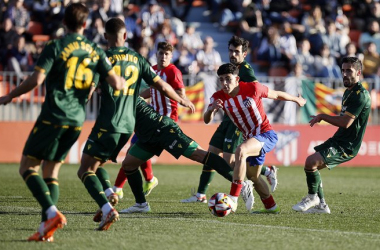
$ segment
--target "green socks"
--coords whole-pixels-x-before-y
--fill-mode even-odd
[[[128,182],[131,188],[131,190],[135,198],[137,204],[138,203],[142,203],[146,202],[145,196],[143,190],[143,182],[141,174],[139,170],[137,169],[132,173],[125,171],[125,173],[128,179]]]
[[[321,178],[320,173],[317,169],[315,172],[306,171],[305,169],[307,183],[308,187],[308,193],[310,194],[314,194],[318,193],[318,190],[321,183]],[[322,188],[321,189],[322,191]],[[323,191],[322,192],[323,194]]]
[[[58,179],[52,178],[45,178],[44,180],[46,184],[47,185],[50,192],[50,196],[54,205],[57,205],[59,197],[60,192],[59,191],[59,186]]]
[[[202,194],[206,194],[207,191],[209,186],[213,179],[215,174],[215,169],[214,171],[211,167],[204,165],[203,164],[202,174],[201,174],[197,192]]]
[[[103,190],[102,184],[101,183],[96,175],[93,171],[87,171],[89,172],[85,172],[82,176],[81,179],[88,192],[91,196],[96,202],[100,208],[105,204],[109,202],[108,201]]]
[[[32,170],[28,170],[24,172],[23,176],[22,176],[27,186],[43,209],[43,211],[46,211],[49,207],[54,205],[54,204],[50,195],[50,192],[48,187],[44,181],[41,177],[36,171]]]
[[[227,162],[222,158],[214,153],[208,152],[204,160],[203,159],[203,164],[213,169],[214,169],[221,175],[229,181],[232,182],[233,176],[233,171]]]
[[[106,190],[108,188],[112,188],[108,172],[102,167],[98,167],[96,174],[101,183],[103,187],[103,190]]]

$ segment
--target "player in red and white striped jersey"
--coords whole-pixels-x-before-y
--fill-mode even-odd
[[[179,95],[186,98],[185,88],[183,83],[181,71],[177,67],[171,63],[173,46],[166,42],[162,42],[158,44],[157,61],[157,65],[153,66],[153,68],[157,74],[163,79],[170,84],[177,93]],[[171,118],[175,121],[178,121],[178,105],[176,101],[170,99],[165,96],[159,91],[151,87],[150,90],[151,104],[156,111],[160,114]]]
[[[178,68],[175,65],[171,64],[173,47],[169,42],[160,42],[157,46],[157,65],[153,66],[154,71],[176,91],[178,95],[187,100],[185,89],[182,78],[182,74]],[[161,92],[154,88],[150,88],[140,94],[145,99],[151,98],[151,104],[156,111],[163,116],[167,116],[177,122],[178,120],[178,103],[163,95]],[[146,196],[149,195],[153,188],[158,185],[158,180],[153,174],[151,160],[149,160],[141,166],[141,169],[146,181],[144,184],[144,192]],[[127,179],[123,169],[121,168],[115,182],[114,189],[119,196],[122,196],[122,189]],[[132,139],[131,143],[134,143],[137,139],[135,135]]]
[[[259,195],[264,205],[265,209],[252,212],[255,213],[279,213],[280,209],[275,202],[269,190],[269,188],[260,176],[261,168],[265,160],[265,154],[271,151],[275,146],[278,139],[269,122],[263,107],[262,98],[267,98],[276,100],[291,101],[296,103],[300,106],[304,106],[307,101],[300,96],[296,97],[281,91],[275,91],[257,82],[252,82],[248,83],[239,81],[239,69],[233,63],[228,63],[219,67],[217,73],[222,86],[222,90],[215,92],[211,98],[209,106],[204,115],[204,120],[207,124],[211,120],[218,109],[222,109],[230,118],[243,134],[244,142],[237,147],[235,154],[235,164],[233,180],[230,192],[230,196],[235,202],[233,210],[236,209],[237,201],[246,174],[248,179],[253,181],[255,190]]]

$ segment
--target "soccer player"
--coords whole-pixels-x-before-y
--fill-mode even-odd
[[[135,52],[124,46],[127,35],[124,22],[118,18],[112,18],[106,22],[105,29],[105,37],[108,41],[109,49],[105,52],[112,64],[114,71],[124,79],[124,85],[122,90],[114,90],[104,83],[104,77],[100,78],[101,85],[100,86],[102,95],[99,115],[84,148],[80,167],[78,171],[78,176],[82,181],[91,196],[97,203],[102,212],[102,217],[99,225],[98,230],[107,230],[118,217],[118,212],[111,206],[117,204],[119,198],[113,191],[109,181],[109,176],[106,170],[99,166],[110,159],[116,162],[117,155],[127,142],[132,134],[135,126],[135,109],[141,83],[142,79],[149,85],[154,87],[159,90],[165,95],[187,107],[193,109],[193,104],[189,101],[182,98],[163,80],[151,69],[150,65],[142,56]]]
[[[235,161],[234,154],[237,146],[241,144],[243,140],[242,138],[242,134],[231,120],[227,114],[224,114],[223,120],[213,135],[210,141],[208,150],[216,154],[220,154],[223,153],[223,157],[230,165],[233,168]],[[240,80],[246,82],[256,82],[257,78],[255,77],[254,72],[250,64],[245,61],[248,51],[249,42],[241,37],[233,36],[229,41],[228,46],[230,62],[238,67]],[[216,172],[208,166],[203,166],[202,173],[200,177],[197,193],[191,196],[190,198],[181,200],[181,202],[196,202],[207,203],[206,193],[211,182]],[[271,188],[272,192],[274,192],[277,186],[277,169],[275,166],[265,167],[263,165],[261,173],[266,176]],[[251,210],[253,203],[253,199],[248,206],[246,210]],[[249,193],[250,189],[247,190]]]
[[[160,42],[157,46],[157,64],[152,67],[158,75],[163,79],[168,82],[181,98],[187,99],[181,71],[174,65],[171,62],[174,47],[169,42]],[[178,120],[178,105],[176,101],[165,96],[158,90],[152,87],[140,94],[146,99],[151,98],[151,106],[160,114],[171,118],[177,122]],[[153,175],[151,159],[145,162],[140,167],[146,181],[143,188],[145,196],[149,195],[153,188],[157,186],[159,180]],[[122,189],[127,179],[122,167],[121,167],[115,182],[114,189],[115,193],[122,197],[123,193]],[[136,134],[132,139],[131,144],[135,143],[137,140]]]
[[[217,155],[204,150],[193,140],[183,133],[179,126],[173,120],[166,116],[162,116],[143,100],[139,99],[136,109],[136,123],[135,132],[138,139],[135,144],[131,147],[122,164],[124,171],[128,178],[128,182],[135,197],[136,201],[136,205],[120,211],[120,213],[145,213],[150,211],[150,207],[146,200],[143,190],[143,186],[141,174],[138,168],[141,164],[145,162],[155,155],[159,156],[164,149],[178,159],[182,155],[197,162],[202,163],[211,167],[228,180],[232,182],[232,170],[226,161]]]
[[[320,171],[326,167],[331,170],[338,165],[354,158],[357,154],[361,146],[370,113],[371,105],[370,95],[366,89],[364,88],[359,80],[362,73],[362,63],[357,57],[345,57],[342,61],[342,70],[343,82],[346,89],[343,95],[342,102],[342,108],[339,116],[332,116],[325,114],[319,114],[310,118],[312,118],[309,122],[311,127],[320,122],[325,121],[338,128],[337,132],[329,139],[320,145],[314,147],[316,152],[308,156],[305,162],[304,170],[306,175],[306,180],[308,188],[308,195],[291,208],[296,211],[308,213],[325,213],[330,214],[330,209],[326,203],[322,186]]]
[[[19,171],[27,186],[42,208],[42,221],[37,232],[30,237],[28,241],[53,241],[53,235],[56,230],[66,225],[66,218],[56,207],[59,195],[58,178],[59,169],[69,150],[79,136],[85,117],[85,106],[93,78],[94,72],[98,72],[114,89],[121,89],[123,85],[120,77],[116,75],[104,52],[94,43],[86,39],[83,35],[89,11],[85,6],[79,3],[74,3],[67,7],[64,16],[64,23],[68,30],[68,34],[61,39],[50,41],[44,48],[31,76],[9,94],[0,98],[0,104],[7,104],[13,99],[31,90],[45,81],[46,87],[46,99],[42,106],[41,112],[28,138],[23,151]],[[38,173],[42,161],[42,166],[43,178]]]
[[[249,179],[253,181],[255,190],[259,195],[266,209],[253,212],[256,213],[279,213],[280,209],[276,204],[271,194],[267,185],[260,175],[261,169],[265,159],[265,155],[273,149],[277,141],[277,135],[273,130],[269,122],[263,107],[262,98],[268,98],[276,100],[293,101],[302,107],[307,101],[301,97],[296,97],[281,91],[275,91],[257,82],[242,82],[238,76],[239,68],[235,65],[231,63],[221,65],[217,72],[219,80],[223,87],[222,90],[215,92],[212,97],[208,108],[204,115],[204,119],[206,123],[210,121],[218,109],[222,109],[230,118],[233,122],[243,134],[244,141],[237,148],[235,154],[235,162],[233,182],[231,186],[230,196],[234,203],[234,211],[237,207],[237,202],[245,175]]]

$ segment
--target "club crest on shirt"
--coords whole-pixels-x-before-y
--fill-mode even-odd
[[[248,108],[252,106],[253,100],[252,98],[248,98],[244,100],[243,99],[243,103],[246,108]]]

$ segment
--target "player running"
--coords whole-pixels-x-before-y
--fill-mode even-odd
[[[338,165],[352,159],[358,154],[366,128],[371,108],[371,101],[369,93],[362,85],[359,80],[362,73],[362,63],[357,57],[345,57],[342,61],[342,70],[343,82],[346,89],[343,95],[342,102],[342,109],[339,116],[332,116],[325,114],[320,114],[313,116],[309,123],[312,128],[318,122],[325,121],[338,128],[337,132],[325,142],[315,147],[315,153],[307,157],[304,168],[308,189],[308,194],[298,203],[292,207],[294,211],[309,213],[325,213],[330,214],[331,212],[325,200],[322,185],[322,180],[320,174],[320,170],[327,168],[331,170]]]
[[[107,230],[119,217],[118,212],[113,208],[118,202],[118,196],[114,193],[109,180],[109,176],[106,170],[100,166],[108,160],[116,161],[116,157],[127,142],[132,134],[135,126],[135,109],[141,83],[143,79],[149,86],[153,86],[167,96],[194,110],[193,104],[177,95],[175,91],[151,69],[150,64],[139,54],[124,46],[125,40],[127,35],[124,22],[118,18],[112,18],[106,22],[105,28],[106,32],[105,37],[108,42],[109,48],[106,53],[116,73],[124,78],[124,89],[115,91],[106,84],[104,84],[104,77],[100,78],[100,87],[102,95],[100,108],[98,117],[84,148],[80,167],[78,171],[78,176],[82,181],[88,192],[98,205],[102,213],[98,230]]]
[[[26,184],[42,208],[42,221],[36,233],[29,237],[28,241],[53,241],[53,235],[57,229],[66,225],[66,218],[56,207],[59,196],[58,176],[59,170],[71,147],[79,137],[85,117],[85,107],[94,75],[97,71],[114,89],[121,89],[123,85],[121,78],[116,75],[104,52],[94,43],[86,39],[83,35],[89,11],[85,6],[79,3],[73,3],[66,8],[64,16],[64,23],[68,30],[68,34],[60,39],[50,41],[44,48],[31,76],[9,94],[0,98],[0,104],[7,104],[14,98],[31,90],[45,81],[46,87],[46,99],[42,106],[41,112],[28,138],[23,151],[19,171]],[[42,161],[42,166],[43,178],[38,173]]]
[[[224,113],[223,120],[213,135],[210,141],[208,150],[216,154],[223,154],[223,158],[233,167],[235,163],[235,153],[237,146],[243,142],[242,134],[231,120],[227,114]],[[239,77],[241,81],[248,82],[256,82],[257,79],[250,64],[245,61],[248,51],[249,42],[241,37],[233,36],[228,43],[229,58],[231,63],[237,66],[239,70]],[[202,173],[200,177],[197,193],[186,199],[180,201],[185,203],[196,202],[207,203],[206,193],[215,173],[213,169],[208,166],[203,166]],[[261,174],[266,176],[267,180],[271,186],[271,191],[274,192],[277,187],[277,168],[273,166],[266,167],[262,166]],[[250,196],[248,193],[246,197],[251,197],[250,201],[246,201],[247,208],[248,212],[252,209],[254,202],[252,193]],[[247,187],[244,191],[250,193],[253,187]],[[205,122],[207,124],[212,120]]]
[[[157,46],[157,65],[153,66],[154,71],[163,79],[168,82],[171,86],[182,99],[187,99],[185,89],[182,78],[182,73],[176,66],[171,63],[174,48],[169,42],[160,42]],[[178,104],[176,101],[164,96],[158,89],[150,87],[140,95],[146,99],[151,98],[151,106],[161,115],[169,117],[175,121],[178,121]],[[158,185],[158,179],[153,174],[151,159],[139,166],[145,178],[144,188],[144,193],[147,197],[153,189]],[[127,179],[122,167],[121,167],[113,187],[116,194],[121,198],[123,197],[123,187]],[[131,139],[131,144],[134,144],[138,139],[136,135]]]
[[[217,155],[204,150],[192,139],[182,132],[179,126],[173,120],[168,117],[161,115],[143,100],[139,99],[136,109],[136,123],[135,132],[138,139],[135,144],[131,147],[123,161],[122,166],[128,178],[128,182],[134,195],[136,200],[136,204],[129,208],[120,211],[120,213],[142,213],[150,211],[150,207],[146,200],[143,190],[143,186],[141,174],[138,168],[142,163],[150,159],[155,155],[159,156],[164,149],[178,159],[182,155],[197,162],[207,165],[211,167],[228,180],[232,182],[232,170],[226,161]]]
[[[230,196],[234,202],[234,206],[233,210],[236,210],[238,198],[242,189],[245,176],[249,179],[253,181],[255,190],[259,195],[266,209],[253,212],[257,213],[279,213],[280,209],[276,204],[269,190],[268,186],[260,176],[261,169],[265,159],[265,155],[273,149],[278,139],[269,122],[263,107],[262,98],[268,98],[276,100],[291,101],[296,102],[299,106],[303,106],[307,101],[301,97],[296,97],[281,91],[272,90],[258,82],[245,82],[241,81],[238,75],[239,71],[238,67],[231,63],[220,66],[217,72],[220,82],[223,86],[222,90],[215,92],[212,97],[204,118],[206,122],[211,120],[218,109],[222,109],[239,129],[243,134],[244,142],[237,147],[235,154],[235,162],[233,182],[231,186]]]

